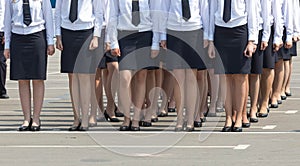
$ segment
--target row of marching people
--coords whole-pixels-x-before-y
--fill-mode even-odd
[[[258,122],[257,117],[268,117],[269,106],[276,107],[285,96],[290,94],[289,84],[291,69],[291,55],[296,55],[296,43],[300,39],[299,23],[299,0],[293,0],[142,0],[61,0],[56,2],[55,13],[55,27],[52,18],[51,5],[49,0],[17,0],[7,1],[1,0],[1,6],[5,1],[4,28],[4,56],[10,59],[10,80],[18,80],[21,105],[24,115],[24,121],[18,131],[39,131],[41,127],[40,115],[44,96],[44,79],[46,81],[47,55],[54,55],[54,43],[61,52],[61,73],[68,73],[70,94],[74,116],[74,121],[69,131],[86,131],[97,124],[97,114],[112,122],[119,122],[118,116],[125,117],[119,131],[140,131],[140,126],[148,127],[159,117],[167,116],[168,106],[177,112],[177,120],[174,131],[194,131],[194,127],[201,127],[206,116],[215,116],[218,110],[225,110],[226,119],[223,131],[241,132],[243,127],[250,127],[250,123]],[[250,93],[251,103],[249,118],[246,110],[248,95]],[[104,111],[102,83],[107,97],[107,105]],[[31,105],[31,94],[30,87],[31,79],[33,86],[33,112]],[[162,99],[162,104],[158,112],[157,103],[160,95]],[[207,101],[208,90],[210,95],[209,107]],[[56,43],[52,40],[56,34]],[[118,102],[115,102],[117,92]],[[133,105],[133,114],[130,113]]]

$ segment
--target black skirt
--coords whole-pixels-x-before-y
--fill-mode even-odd
[[[95,74],[97,68],[103,56],[103,47],[104,45],[102,37],[98,39],[98,48],[94,50],[89,50],[89,46],[91,41],[93,37],[93,29],[83,30],[74,31],[61,28],[63,49],[61,56],[61,72],[64,73],[74,73],[91,74]]]
[[[263,34],[263,30],[260,30],[259,32],[257,48],[255,52],[252,57],[251,66],[251,74],[262,74],[263,64],[264,54],[264,50],[263,52],[260,48],[262,41]]]
[[[118,33],[119,43],[121,54],[120,58],[119,56],[118,58],[119,66],[119,70],[132,70],[149,69],[153,69],[153,67],[159,67],[159,64],[156,58],[154,59],[153,60],[150,56],[151,52],[152,39],[153,33],[150,31],[143,32],[133,31],[119,31]]]
[[[293,42],[293,46],[290,50],[291,57],[292,56],[297,56],[297,43],[295,42]]]
[[[271,34],[268,42],[268,46],[265,51],[264,49],[263,64],[263,68],[270,69],[274,69],[275,67],[275,54],[273,50],[273,46],[274,32],[274,28],[272,25],[271,30]]]
[[[46,80],[47,62],[47,52],[46,31],[44,30],[42,31],[31,34],[25,35],[21,35],[13,33],[11,37],[10,52],[11,56],[10,57],[11,61],[10,62],[10,80]]]
[[[248,41],[248,30],[247,25],[241,25],[243,26],[233,27],[235,28],[230,28],[215,26],[215,30],[214,39],[215,46],[222,61],[222,64],[219,64],[217,68],[215,68],[215,73],[218,74],[250,74],[251,68],[251,58],[244,56],[244,51],[246,48]]]
[[[200,30],[190,31],[178,31],[168,30],[167,33],[167,47],[168,49],[167,54],[166,65],[168,69],[197,69],[202,70],[206,69],[206,67],[204,63],[204,59],[207,55],[204,50],[203,45],[203,31],[199,29]]]
[[[284,46],[280,48],[277,54],[278,58],[278,60],[284,59],[282,60],[286,61],[291,59],[290,49],[286,49]],[[284,26],[284,30],[282,40],[283,41],[285,42],[286,41],[287,31],[286,33],[286,29]]]

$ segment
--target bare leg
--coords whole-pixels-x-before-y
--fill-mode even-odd
[[[272,87],[274,79],[274,69],[270,69],[264,68],[261,77],[261,81],[260,85],[261,89],[261,96],[260,107],[260,111],[262,114],[266,114],[267,113],[267,109],[269,104],[270,95],[272,90]],[[250,117],[252,118],[256,118],[256,114],[253,112],[251,112]]]
[[[105,86],[105,90],[107,98],[107,105],[106,110],[109,116],[113,118],[115,118],[115,111],[114,113],[115,107],[115,103],[114,101],[117,88],[118,84],[117,85],[118,76],[117,78],[118,72],[117,73],[118,68],[118,64],[117,62],[107,63],[107,78],[105,82],[104,81]]]
[[[147,70],[144,69],[139,71],[136,74],[135,82],[134,93],[134,100],[133,98],[134,106],[135,106],[133,119],[132,124],[133,127],[137,127],[139,126],[140,116],[141,110],[145,101],[146,87]]]
[[[201,81],[200,81],[201,83],[202,84],[198,85],[199,89],[200,97],[199,95],[200,99],[200,109],[199,107],[200,115],[199,113],[200,118],[204,118],[204,114],[207,110],[208,105],[207,104],[207,100],[208,88],[207,71],[208,70],[201,70],[199,71],[198,72],[198,79],[199,77]]]
[[[186,69],[185,72],[186,77],[185,78],[185,84],[186,88],[185,95],[185,102],[184,102],[186,106],[186,113],[187,127],[192,128],[194,123],[195,117],[194,118],[196,108],[197,100],[197,95],[198,89],[197,80],[196,75],[197,77],[197,70],[195,69]]]
[[[260,75],[256,74],[250,74],[249,81],[250,79],[250,90],[249,88],[251,102],[250,115],[256,115],[256,114],[258,110],[258,101],[260,86]],[[245,120],[245,117],[243,117],[243,120]],[[247,122],[243,121],[244,122],[246,123]]]
[[[233,82],[234,87],[232,93],[233,91],[232,98],[235,100],[232,102],[235,106],[235,109],[233,109],[237,111],[237,114],[234,127],[241,127],[242,125],[242,115],[247,94],[247,86],[248,80],[247,82],[248,76],[247,74],[236,74],[232,77],[234,81]]]
[[[210,102],[209,113],[215,113],[216,111],[216,105],[218,97],[219,87],[219,76],[214,74],[214,69],[208,69],[208,71],[210,79],[210,86],[211,84],[210,93]]]
[[[130,108],[132,103],[131,102],[131,86],[130,82],[131,82],[132,75],[130,70],[123,70],[121,71],[120,72],[119,94],[119,106],[120,110],[124,113],[124,121],[122,125],[123,126],[129,126],[130,122]]]
[[[149,122],[151,122],[151,117],[153,114],[153,112],[156,112],[157,106],[157,98],[154,98],[158,95],[155,95],[155,78],[155,70],[148,70],[147,77],[146,93],[145,98],[146,98],[147,108],[148,108],[145,113],[144,117],[144,121]],[[154,91],[152,91],[150,90],[154,90]],[[156,103],[155,101],[156,99]]]
[[[183,112],[185,97],[185,70],[183,69],[174,69],[173,71],[174,73],[176,82],[174,86],[174,96],[176,104],[177,112],[177,123],[176,128],[180,128],[183,127],[183,123],[184,119],[183,116]]]
[[[233,89],[233,80],[232,75],[228,74],[226,76],[225,74],[226,82],[226,90],[225,107],[226,118],[225,125],[223,126],[227,127],[231,127],[232,125],[232,121],[233,121],[232,117],[233,111],[232,101],[233,101],[232,97]]]
[[[103,99],[103,95],[102,78],[102,69],[98,68],[97,68],[96,72],[95,81],[95,91],[96,91],[95,93],[98,106],[99,110],[98,115],[100,116],[98,117],[103,117],[104,109]]]
[[[80,106],[79,101],[80,103],[79,94],[79,85],[78,78],[76,74],[68,74],[69,78],[69,86],[71,99],[72,103],[74,119],[73,126],[78,126],[80,122]]]
[[[98,104],[96,95],[95,74],[91,74],[90,76],[91,90],[91,109],[89,119],[89,124],[94,125],[98,124],[97,123],[97,110],[99,110],[99,106]]]
[[[90,80],[91,75],[89,74],[78,74],[79,83],[80,97],[80,101],[82,116],[82,127],[88,127],[89,108],[90,104],[91,88],[91,78]]]
[[[286,89],[286,87],[288,83],[290,75],[290,59],[289,61],[285,61],[283,62],[284,66],[284,78],[283,83],[281,89],[281,96],[287,96],[285,95]]]
[[[248,117],[247,106],[249,91],[249,84],[251,84],[249,79],[246,79],[246,88],[245,92],[244,103],[242,113],[242,123],[249,123]],[[252,93],[254,92],[249,92]],[[259,89],[258,90],[259,92]],[[251,101],[252,103],[252,100]]]
[[[30,81],[28,80],[19,80],[18,83],[19,89],[19,93],[21,105],[24,117],[24,121],[22,125],[24,126],[28,126],[31,118],[31,98]]]
[[[224,107],[225,100],[226,96],[226,80],[224,75],[218,75],[219,77],[219,89],[218,93],[217,108],[219,109],[223,109]]]
[[[167,113],[168,107],[168,101],[170,98],[173,92],[174,88],[174,80],[175,82],[173,75],[168,71],[164,70],[163,74],[164,76],[163,81],[162,88],[164,92],[165,93],[161,93],[163,94],[161,107],[159,112],[162,112]]]
[[[292,71],[292,57],[289,62],[290,62],[289,67],[289,73],[287,83],[285,88],[285,92],[290,93],[291,93],[290,88],[290,83]]]
[[[284,71],[283,64],[283,60],[279,60],[275,65],[275,74],[273,88],[273,93],[271,99],[271,103],[273,104],[277,104],[277,100],[280,100],[281,89],[283,84]]]
[[[40,124],[40,115],[43,104],[44,98],[44,80],[33,80],[33,107],[33,121],[32,126],[39,126]]]

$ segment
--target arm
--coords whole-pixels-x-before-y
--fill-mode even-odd
[[[161,4],[162,15],[161,18],[162,18],[161,21],[160,31],[161,33],[160,37],[161,43],[162,48],[167,49],[166,43],[167,35],[167,23],[169,11],[171,0],[163,0]]]
[[[93,37],[91,41],[89,46],[89,50],[93,50],[97,48],[98,48],[98,38],[102,37],[101,36],[102,27],[103,23],[103,16],[104,18],[103,9],[103,4],[105,3],[101,3],[104,1],[94,0],[93,1],[92,3],[93,7],[93,13],[95,18],[94,23],[94,28]]]
[[[215,58],[215,47],[213,42],[214,38],[215,24],[215,14],[217,10],[217,2],[214,0],[210,0],[209,9],[210,9],[209,12],[209,29],[208,31],[209,35],[208,37],[209,41],[208,50],[208,54],[210,58]]]
[[[203,36],[204,43],[203,47],[206,48],[208,46],[209,34],[209,28],[210,24],[209,19],[209,5],[208,0],[202,0],[199,2],[200,14],[202,19],[204,34],[204,38]]]
[[[263,34],[262,41],[264,42],[268,42],[271,34],[271,28],[272,12],[271,14],[272,10],[271,5],[272,0],[261,0],[262,11],[263,25]]]
[[[153,34],[151,50],[159,50],[159,44],[160,40],[159,27],[160,17],[159,10],[161,5],[161,1],[159,0],[150,0],[149,2],[151,18],[152,22],[152,28]]]
[[[11,26],[12,16],[11,17],[12,10],[11,5],[11,1],[7,1],[5,4],[5,10],[6,8],[5,12],[4,17],[5,15],[4,24],[4,29],[5,41],[6,39],[5,44],[5,46],[4,55],[6,59],[10,58],[10,52],[9,50],[10,46],[11,32],[12,24]]]
[[[273,42],[275,50],[278,50],[280,45],[282,44],[283,28],[283,23],[282,16],[283,18],[282,9],[282,4],[280,0],[273,0],[272,9],[272,14],[274,17],[274,40]]]
[[[110,0],[110,15],[107,27],[107,31],[108,35],[110,38],[111,45],[111,49],[119,49],[118,38],[118,34],[117,27],[118,23],[119,7],[118,0]]]
[[[293,3],[294,8],[293,13],[294,11],[293,25],[294,23],[294,32],[293,37],[297,39],[293,41],[298,41],[300,38],[300,12],[299,14],[300,9],[299,2],[298,0],[294,0],[294,5]]]
[[[42,4],[43,15],[45,20],[45,24],[47,40],[47,46],[48,44],[47,53],[49,55],[53,55],[54,53],[54,40],[53,42],[54,34],[53,17],[52,13],[52,9],[50,1],[46,0],[44,0]]]

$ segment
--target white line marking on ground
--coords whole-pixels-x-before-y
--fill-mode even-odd
[[[149,146],[134,146],[110,145],[106,146],[94,145],[54,145],[6,145],[8,146],[3,145],[5,146],[0,146],[2,148],[119,148],[135,148],[133,149],[142,148],[152,148],[150,149],[157,148],[163,148],[182,149],[226,149],[243,150],[247,149],[250,145],[246,145],[228,146],[175,146],[168,146],[170,145],[164,146],[157,146],[153,145]]]
[[[54,100],[61,100],[61,98],[44,98],[45,101]],[[20,100],[20,98],[8,98],[10,99],[6,99],[9,100]]]
[[[63,131],[57,131],[59,130],[53,131],[49,131],[29,132],[23,132],[21,133],[16,130],[14,131],[2,131],[0,132],[0,136],[4,134],[16,134],[20,135],[25,134],[34,134],[38,135],[49,134],[59,134],[57,135],[63,134],[67,134],[73,135],[77,134],[80,135],[84,134],[88,135],[99,134],[122,134],[141,135],[141,136],[144,134],[176,134],[188,135],[197,134],[197,135],[202,134],[207,134],[226,135],[238,135],[236,134],[245,135],[253,135],[251,134],[258,135],[265,135],[284,134],[300,134],[300,132],[294,131],[271,132],[245,132],[245,131],[240,133],[230,132],[215,132],[217,131],[210,132],[204,131],[206,132],[201,131],[197,132],[198,131],[192,132],[182,132],[178,133],[173,131],[163,131],[159,132],[147,131],[142,131],[137,133],[129,132],[120,132],[116,130],[117,131],[98,131],[78,132],[69,132],[65,130]]]
[[[276,128],[278,126],[274,125],[267,125],[261,129],[266,130],[271,130]]]
[[[70,88],[66,87],[49,87],[51,88],[46,88],[46,90],[67,90]],[[5,88],[8,90],[18,90],[18,88]]]
[[[284,113],[286,114],[294,114],[298,112],[298,110],[289,110]]]
[[[244,150],[248,148],[249,147],[251,146],[249,145],[238,145],[233,149],[236,150]]]
[[[300,100],[300,98],[295,98],[291,97],[293,98],[288,98],[288,100]]]

